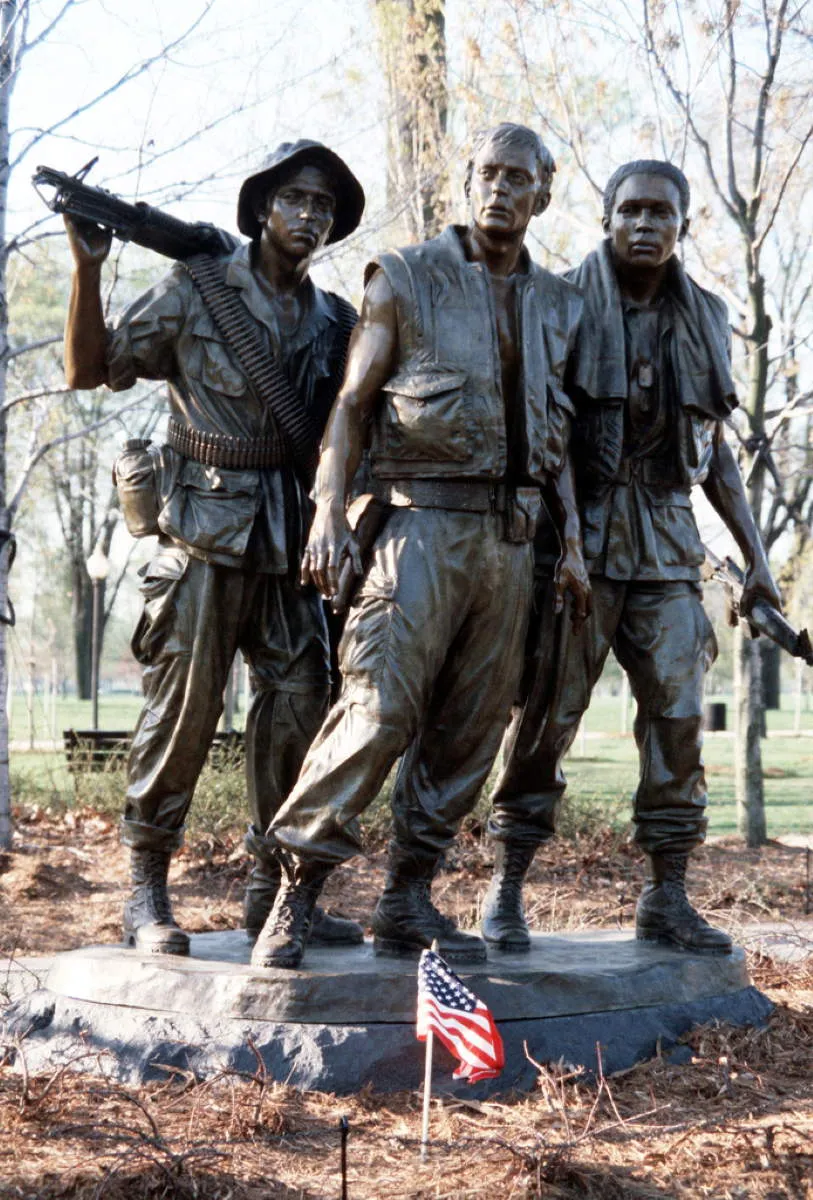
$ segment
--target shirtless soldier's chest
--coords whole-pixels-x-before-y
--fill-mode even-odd
[[[508,447],[508,457],[516,459],[517,449],[516,437],[517,431],[517,399],[519,388],[519,376],[522,365],[519,352],[519,332],[517,318],[517,290],[513,275],[505,277],[490,274],[496,321],[496,337],[500,358],[500,377],[502,385],[502,401],[505,407],[505,419]]]
[[[507,415],[514,406],[517,394],[521,365],[519,346],[515,279],[512,275],[506,278],[493,275],[489,276],[493,296],[496,319],[498,347],[500,361],[502,392]]]

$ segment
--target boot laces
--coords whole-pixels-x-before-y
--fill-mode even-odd
[[[695,927],[710,928],[708,921],[694,908],[686,893],[684,881],[667,879],[662,886],[675,917]]]
[[[534,854],[529,855],[525,847],[516,847],[509,844],[505,848],[502,864],[494,878],[497,902],[500,906],[504,904],[518,911],[522,911],[522,889],[531,859]]]
[[[446,934],[458,931],[455,921],[444,914],[436,907],[431,898],[431,880],[418,880],[415,893],[418,906],[441,933]]]
[[[145,904],[158,923],[168,923],[174,921],[166,885],[166,861],[163,855],[149,853],[145,856],[144,869],[144,881],[142,885]]]
[[[274,934],[288,934],[300,927],[310,914],[311,904],[310,889],[300,884],[281,885],[274,908],[272,925]]]

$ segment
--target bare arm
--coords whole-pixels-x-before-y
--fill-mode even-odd
[[[95,388],[106,382],[107,374],[105,358],[107,339],[101,299],[101,268],[109,252],[112,234],[89,222],[81,222],[65,215],[64,219],[75,264],[64,339],[64,361],[66,380],[70,388],[85,389]]]
[[[326,426],[315,487],[317,507],[302,563],[301,576],[303,584],[312,580],[323,595],[336,595],[342,559],[349,553],[359,574],[358,548],[347,524],[345,513],[347,493],[362,457],[366,427],[383,385],[395,371],[398,343],[395,303],[391,287],[382,271],[378,271],[367,286],[358,323],[351,338],[345,379]]]
[[[590,614],[592,603],[589,578],[583,558],[581,528],[575,493],[575,480],[569,452],[562,471],[556,479],[550,478],[543,492],[546,505],[559,535],[562,548],[562,555],[557,565],[555,583],[555,610],[558,614],[563,608],[565,593],[570,591],[573,601],[572,617],[574,628],[578,629]]]
[[[757,598],[761,597],[780,610],[781,598],[770,571],[762,542],[749,505],[744,486],[734,455],[723,437],[722,426],[718,425],[715,436],[713,457],[708,477],[702,486],[706,496],[734,538],[744,558],[747,570],[740,608],[744,616]]]

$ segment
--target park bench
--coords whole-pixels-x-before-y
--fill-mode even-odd
[[[119,769],[124,766],[132,738],[132,731],[67,729],[63,731],[64,748],[69,771],[98,771]],[[244,735],[242,731],[219,731],[215,734],[210,751],[210,761],[214,763],[232,761],[244,753]]]

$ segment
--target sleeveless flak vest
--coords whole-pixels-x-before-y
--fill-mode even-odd
[[[508,469],[506,426],[494,303],[487,271],[482,265],[466,261],[461,240],[462,229],[448,227],[440,236],[420,245],[387,253],[367,266],[367,280],[379,268],[385,273],[395,296],[400,349],[398,370],[385,385],[373,422],[371,438],[371,471],[379,479],[466,479],[494,481],[504,478]],[[563,390],[565,365],[575,339],[582,303],[579,289],[527,260],[528,272],[516,276],[517,323],[522,365],[517,399],[522,463],[511,463],[513,473],[539,484],[562,470],[574,408]]]

